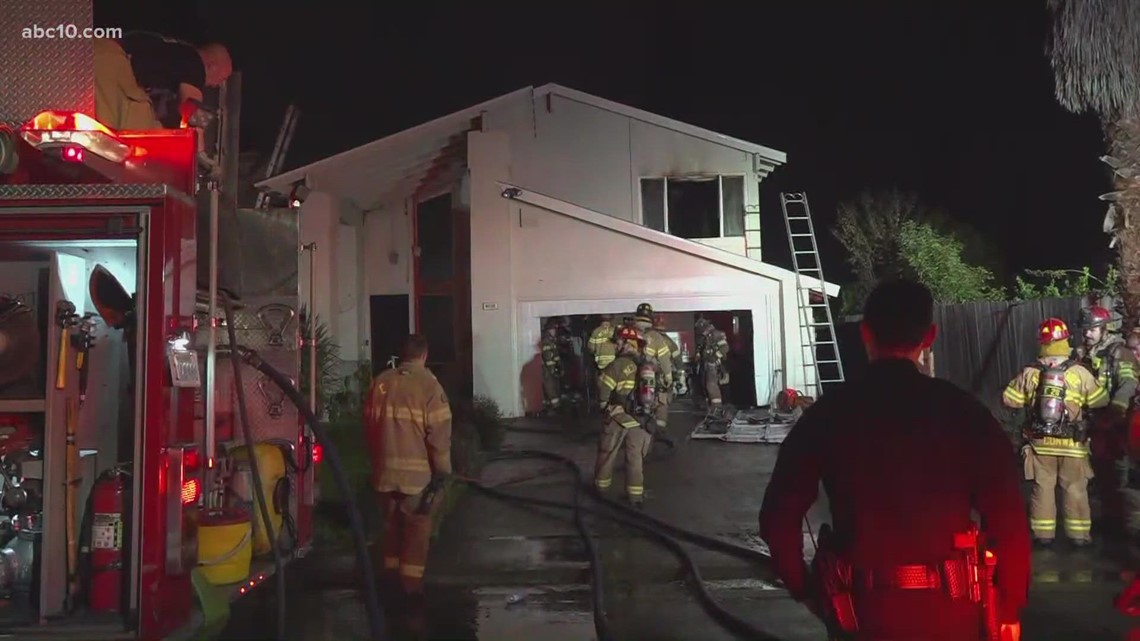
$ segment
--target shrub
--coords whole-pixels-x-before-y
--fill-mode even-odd
[[[471,420],[479,436],[484,451],[496,451],[500,449],[505,438],[505,425],[502,412],[496,401],[486,396],[476,396],[472,403]]]

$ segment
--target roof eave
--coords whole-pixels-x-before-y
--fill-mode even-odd
[[[402,139],[412,138],[453,122],[459,119],[476,116],[485,112],[491,107],[508,102],[512,99],[531,95],[533,87],[527,87],[502,95],[475,105],[384,137],[263,180],[254,184],[259,189],[265,191],[275,191],[281,193],[300,181],[305,180],[312,173],[322,168],[331,166],[339,162],[366,155],[371,151],[380,149]]]
[[[758,164],[770,165],[768,172],[787,162],[787,153],[775,149],[729,136],[671,118],[612,101],[553,83],[549,83],[533,90],[536,97],[552,94],[659,126],[711,142],[758,156]]]

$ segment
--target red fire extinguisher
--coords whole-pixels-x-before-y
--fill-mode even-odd
[[[130,491],[130,475],[126,470],[117,467],[103,473],[93,485],[90,508],[92,515],[89,543],[90,555],[89,559],[90,577],[88,592],[89,609],[94,612],[117,612],[121,611],[125,571],[123,550],[125,542],[124,524],[128,502],[126,498]]]

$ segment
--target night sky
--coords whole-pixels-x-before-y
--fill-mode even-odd
[[[574,2],[574,11],[554,9],[555,3],[488,3],[422,2],[414,9],[378,2],[327,0],[265,2],[252,0],[96,1],[96,20],[99,25],[157,30],[191,40],[216,39],[229,46],[243,75],[243,144],[246,149],[270,150],[288,102],[295,100],[303,111],[286,166],[295,167],[523,87],[553,82],[787,152],[790,161],[761,184],[766,251],[772,262],[787,263],[788,250],[778,207],[779,190],[807,190],[820,232],[834,220],[835,204],[868,189],[897,187],[912,191],[993,238],[1011,269],[1098,266],[1109,261],[1108,238],[1100,230],[1104,207],[1096,195],[1110,190],[1107,175],[1097,158],[1104,150],[1096,117],[1067,113],[1055,103],[1050,66],[1043,52],[1049,25],[1043,2],[767,2],[708,4],[698,11],[694,2]],[[829,281],[845,278],[841,248],[820,233]]]

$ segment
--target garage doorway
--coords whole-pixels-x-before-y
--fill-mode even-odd
[[[697,319],[703,315],[725,334],[731,348],[727,360],[731,383],[721,388],[723,400],[737,407],[753,407],[757,405],[755,378],[755,355],[752,310],[713,310],[698,312],[658,312],[664,321],[664,333],[676,342],[681,351],[687,377],[687,393],[680,398],[703,398],[693,374],[696,367],[695,338],[694,326]],[[597,367],[584,348],[589,337],[601,322],[601,316],[596,314],[578,314],[539,318],[543,327],[552,318],[562,322],[560,349],[566,371],[566,387],[591,399],[596,395],[594,384]],[[612,322],[615,327],[620,326],[624,315],[614,315]],[[770,399],[764,399],[762,404],[767,404]]]

